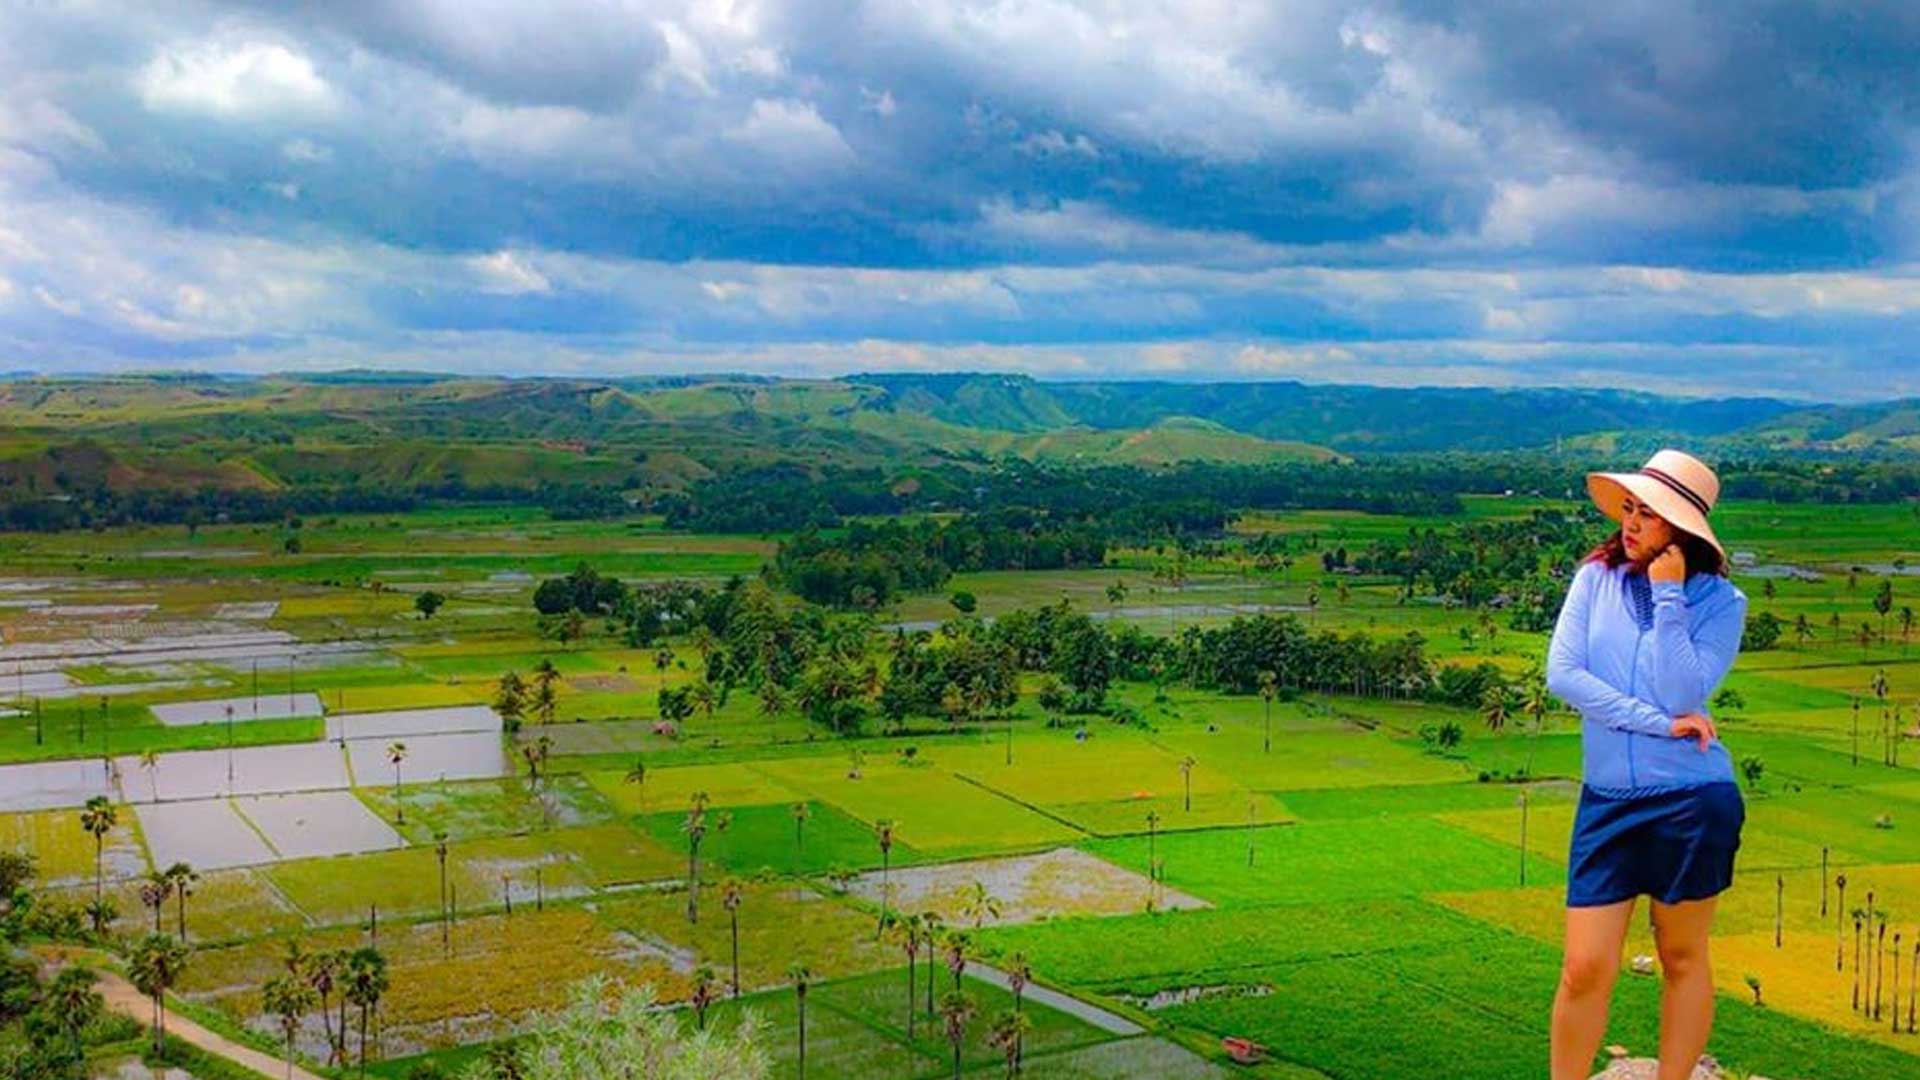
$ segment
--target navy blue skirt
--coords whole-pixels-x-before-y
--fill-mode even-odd
[[[1643,794],[1607,795],[1583,784],[1576,814],[1568,866],[1567,907],[1604,906],[1644,894],[1667,904],[1712,897],[1730,886],[1744,818],[1744,801],[1735,782],[1717,781],[1706,784]]]

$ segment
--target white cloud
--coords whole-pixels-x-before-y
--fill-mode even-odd
[[[324,163],[332,159],[332,150],[328,147],[305,138],[296,138],[281,144],[281,155],[289,161],[302,164]]]
[[[503,250],[486,255],[469,258],[466,263],[478,279],[481,292],[510,295],[552,292],[552,286],[549,279],[528,263],[522,255],[511,251]]]
[[[337,102],[333,88],[321,77],[307,57],[281,44],[268,42],[194,42],[165,47],[138,74],[136,84],[140,97],[149,109],[192,111],[231,114],[327,109]]]
[[[763,99],[754,100],[745,118],[727,132],[726,137],[779,164],[797,166],[847,164],[856,156],[836,127],[823,118],[811,102],[787,98]]]

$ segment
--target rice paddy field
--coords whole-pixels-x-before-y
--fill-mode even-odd
[[[1053,1077],[1507,1078],[1542,1075],[1560,955],[1566,849],[1580,777],[1578,717],[1562,713],[1492,732],[1471,710],[1319,693],[1281,702],[1135,683],[1115,690],[1146,722],[1050,728],[1029,684],[1009,714],[962,728],[920,720],[903,735],[836,738],[738,691],[676,739],[655,732],[656,696],[700,667],[692,643],[672,640],[666,666],[595,625],[565,647],[536,636],[530,598],[537,581],[584,561],[629,581],[754,576],[774,540],[668,532],[656,523],[557,522],[523,509],[308,519],[292,552],[284,524],[0,537],[0,839],[39,858],[40,884],[54,900],[116,899],[123,931],[178,919],[197,948],[179,994],[206,1021],[268,1044],[278,1035],[259,997],[295,937],[310,950],[375,942],[390,958],[393,985],[379,1012],[375,1074],[400,1079],[425,1062],[455,1067],[594,972],[652,985],[663,1003],[685,1005],[703,965],[731,983],[737,926],[740,997],[723,993],[710,1024],[757,1023],[780,1075],[796,1075],[799,1009],[786,972],[808,965],[807,1068],[816,1077],[948,1076],[953,1052],[925,1001],[929,964],[876,932],[885,910],[929,911],[971,934],[976,953],[958,979],[940,962],[937,989],[962,984],[981,1006],[959,1049],[970,1075],[1002,1070],[987,1019],[1012,1003],[1001,972],[1028,964],[1026,1074]],[[1726,683],[1745,703],[1715,712],[1735,761],[1756,757],[1736,886],[1721,899],[1713,950],[1719,1016],[1710,1051],[1737,1070],[1830,1080],[1920,1077],[1920,1037],[1903,1026],[1920,974],[1920,653],[1871,607],[1881,580],[1892,581],[1895,611],[1920,597],[1920,522],[1910,507],[1727,506],[1721,527],[1751,606],[1787,624],[1776,648],[1742,655]],[[1058,601],[1162,634],[1256,610],[1298,610],[1317,627],[1424,636],[1436,662],[1487,661],[1516,674],[1544,653],[1545,635],[1503,629],[1491,642],[1458,634],[1477,614],[1397,599],[1393,582],[1323,576],[1307,559],[1285,572],[1256,572],[1244,558],[1196,563],[1179,589],[1153,582],[1154,552],[1127,551],[1102,570],[960,574],[985,616]],[[1235,533],[1307,534],[1347,546],[1458,520],[1303,511],[1242,518]],[[499,677],[545,661],[559,672],[554,721],[507,734],[489,707]],[[1624,971],[1605,1040],[1651,1056],[1657,1045],[1659,977]],[[183,910],[142,908],[138,879],[178,861],[202,874]],[[952,613],[945,594],[908,597],[878,615],[881,626],[932,624]],[[95,847],[77,808],[95,794],[115,805],[116,823]],[[1471,519],[1526,514],[1538,500],[1471,498]],[[1856,943],[1851,914],[1870,897],[1890,936]],[[1266,1046],[1264,1064],[1231,1064],[1221,1040],[1238,1035]],[[296,1040],[317,1071],[326,1044],[316,1015]],[[1419,729],[1452,720],[1463,730],[1457,747],[1430,747]],[[1655,951],[1642,913],[1621,962]],[[698,838],[685,827],[696,794],[709,808]],[[426,589],[447,597],[431,619],[413,605]],[[1529,761],[1530,781],[1501,782]]]

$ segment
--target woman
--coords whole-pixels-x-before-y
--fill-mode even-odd
[[[1705,1048],[1712,1023],[1715,991],[1708,961],[1708,937],[1717,895],[1730,885],[1745,812],[1731,761],[1705,708],[1739,650],[1748,598],[1726,578],[1726,554],[1706,521],[1720,488],[1709,467],[1679,450],[1662,449],[1636,473],[1589,473],[1589,496],[1620,528],[1582,562],[1570,586],[1549,647],[1547,687],[1582,715],[1583,782],[1568,860],[1565,958],[1552,1016],[1551,1073],[1553,1080],[1587,1080],[1601,1039],[1626,934],[1638,895],[1648,894],[1663,977],[1658,1080],[1685,1080]]]

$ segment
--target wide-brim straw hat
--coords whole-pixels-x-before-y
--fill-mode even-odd
[[[1598,507],[1616,522],[1621,521],[1623,496],[1630,493],[1674,527],[1710,542],[1725,561],[1726,552],[1706,519],[1720,492],[1719,482],[1713,470],[1693,456],[1674,449],[1660,449],[1636,472],[1589,472],[1586,477],[1588,493]]]

